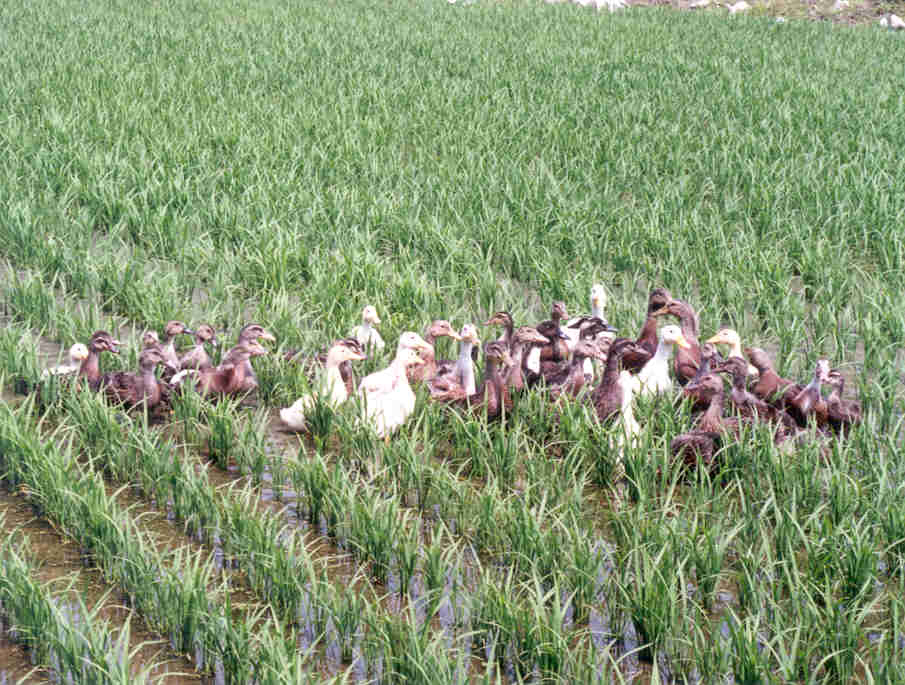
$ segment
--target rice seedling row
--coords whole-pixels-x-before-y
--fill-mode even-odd
[[[186,554],[181,548],[164,558],[158,555],[153,546],[107,496],[102,483],[93,476],[79,473],[71,456],[55,447],[45,446],[24,417],[28,403],[16,411],[3,407],[2,430],[4,464],[9,482],[27,486],[40,504],[42,511],[82,544],[109,579],[120,585],[134,607],[143,614],[151,625],[169,636],[174,649],[192,653],[200,647],[206,657],[204,668],[229,683],[255,676],[261,682],[301,682],[308,676],[305,659],[291,643],[287,644],[281,628],[261,615],[237,619],[234,615],[226,592],[223,605],[216,603],[208,592],[216,571],[214,561],[201,554]]]
[[[114,637],[110,625],[96,616],[96,609],[89,609],[83,602],[75,605],[58,602],[50,592],[35,581],[36,567],[29,559],[30,549],[29,540],[13,533],[0,542],[0,614],[9,625],[3,629],[28,646],[34,664],[46,665],[50,679],[108,685],[130,683],[149,683],[156,664],[147,664],[140,670],[133,665],[130,650],[130,632],[128,623],[118,629],[118,637]]]

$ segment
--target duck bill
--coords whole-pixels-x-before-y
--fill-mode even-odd
[[[265,330],[260,334],[259,339],[270,342],[275,342],[276,340],[273,334]]]
[[[356,353],[352,353],[351,360],[365,360],[368,358],[366,353],[360,352],[354,352]]]
[[[684,336],[680,334],[676,339],[676,345],[683,349],[687,350],[691,348],[691,345]]]
[[[458,333],[454,331],[450,331],[450,332],[446,334],[453,339],[457,341],[461,341],[462,340],[462,336]]]
[[[602,332],[614,333],[618,333],[618,329],[608,323],[606,323],[604,328]]]
[[[704,342],[714,344],[728,344],[724,337],[722,333],[718,333]]]
[[[182,333],[184,335],[195,335],[196,333],[197,332],[191,329],[185,328]]]

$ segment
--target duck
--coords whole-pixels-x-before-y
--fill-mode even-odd
[[[68,352],[68,363],[55,366],[43,370],[41,376],[42,380],[46,380],[52,377],[57,378],[62,378],[74,376],[79,372],[81,365],[88,357],[90,353],[87,346],[82,343],[75,343],[70,348]]]
[[[362,347],[376,351],[382,351],[385,347],[385,343],[375,327],[382,322],[378,315],[376,309],[373,305],[366,305],[362,311],[362,323],[354,328],[352,335],[359,343]]]
[[[533,327],[518,327],[512,337],[510,352],[512,363],[505,374],[504,381],[511,391],[520,392],[528,387],[525,378],[523,366],[526,351],[550,343],[549,339],[542,335]]]
[[[658,319],[655,313],[664,309],[673,299],[671,294],[666,288],[654,288],[649,294],[646,318],[633,349],[627,352],[622,360],[623,368],[633,372],[639,372],[643,367],[653,356],[656,350],[658,343],[657,333]]]
[[[751,364],[757,369],[758,379],[751,391],[758,398],[774,406],[785,409],[786,405],[803,390],[803,386],[794,381],[783,378],[776,371],[773,363],[769,356],[763,349],[755,347],[745,348],[745,355]]]
[[[115,403],[120,403],[129,408],[143,404],[150,410],[159,404],[164,392],[161,382],[155,376],[155,368],[165,361],[161,351],[152,348],[141,352],[139,356],[139,373],[115,372],[106,374],[100,378],[100,387],[108,398]]]
[[[190,329],[181,321],[169,321],[164,328],[164,334],[160,350],[163,356],[165,365],[177,373],[180,369],[180,364],[179,357],[175,348],[175,339],[181,335],[195,335],[194,331]]]
[[[622,410],[624,398],[624,383],[620,381],[621,368],[623,357],[634,350],[636,343],[631,340],[623,338],[617,338],[610,346],[601,380],[592,392],[590,398],[598,419],[601,423]]]
[[[695,375],[685,386],[682,394],[691,399],[693,403],[691,407],[695,410],[705,410],[709,405],[709,399],[700,395],[697,391],[703,386],[699,385],[699,381],[711,372],[715,365],[724,361],[713,344],[705,343],[700,346],[701,354],[701,361]]]
[[[592,358],[605,361],[606,357],[595,342],[588,340],[582,340],[573,348],[571,361],[567,363],[566,367],[544,378],[545,384],[550,391],[553,398],[557,398],[563,395],[577,397],[586,386],[587,380],[585,369],[585,362]]]
[[[692,306],[683,300],[673,299],[663,308],[655,312],[654,316],[672,315],[679,320],[682,335],[689,344],[688,348],[679,348],[676,353],[674,366],[676,377],[680,384],[684,385],[696,376],[701,362],[701,346],[698,339],[699,331],[699,316]]]
[[[350,392],[340,372],[340,367],[343,363],[367,359],[357,340],[353,338],[348,340],[341,340],[334,342],[327,354],[325,379],[320,389],[305,395],[300,398],[290,406],[280,410],[280,416],[284,424],[292,430],[300,431],[306,428],[305,414],[321,399],[332,408],[336,409],[348,399]]]
[[[860,403],[855,400],[843,400],[845,380],[841,372],[833,368],[828,373],[825,381],[832,389],[826,399],[827,409],[827,417],[829,425],[837,434],[847,435],[852,426],[862,422],[862,409]]]
[[[397,353],[388,368],[373,373],[363,379],[357,391],[363,402],[365,420],[375,431],[378,437],[388,441],[392,433],[400,427],[414,411],[416,398],[409,384],[405,369],[424,363],[413,347],[397,345]]]
[[[602,322],[605,327],[601,334],[608,336],[611,340],[617,329],[610,326],[604,314],[607,298],[603,284],[596,283],[591,286],[590,296],[591,304],[591,312],[589,316],[576,317],[568,320],[562,330],[569,338],[565,341],[571,352],[580,340],[580,328],[587,319],[596,319]]]
[[[714,373],[727,373],[731,376],[732,386],[730,398],[738,413],[744,418],[751,420],[761,420],[770,422],[776,425],[778,431],[776,435],[778,440],[792,435],[797,432],[797,423],[786,411],[766,403],[747,390],[747,361],[739,357],[732,356],[728,358],[714,368]]]
[[[739,428],[738,419],[733,417],[726,418],[722,417],[725,400],[725,393],[722,380],[717,374],[708,373],[685,388],[707,403],[707,409],[697,420],[692,430],[677,436],[671,442],[670,451],[675,457],[683,456],[687,465],[694,466],[702,462],[709,466],[713,461],[713,456],[728,435],[737,435]]]
[[[506,343],[511,355],[515,352],[514,332],[515,330],[514,321],[510,313],[506,311],[497,311],[491,318],[484,322],[484,326],[498,325],[503,326],[504,330],[503,335],[496,341]]]
[[[233,347],[226,353],[218,366],[201,370],[187,370],[181,371],[173,378],[172,385],[180,388],[191,378],[196,391],[204,395],[231,395],[236,396],[245,394],[258,385],[255,381],[253,385],[249,385],[248,370],[251,366],[250,358],[268,354],[268,350],[255,340],[248,340]]]
[[[539,348],[540,352],[539,362],[546,360],[558,362],[568,359],[570,354],[566,341],[570,338],[562,330],[561,321],[568,318],[565,302],[559,301],[554,301],[551,312],[551,318],[536,325],[537,332],[551,340],[548,345]],[[534,369],[529,366],[530,370],[540,373],[540,368]]]
[[[748,364],[746,359],[742,353],[740,336],[734,329],[728,328],[723,328],[705,342],[707,342],[715,345],[720,344],[725,344],[731,346],[727,356],[741,359],[747,363],[747,374],[749,378],[756,378],[758,375],[758,370],[754,365]]]
[[[827,380],[830,369],[828,359],[819,359],[816,364],[812,380],[786,404],[786,410],[794,419],[799,427],[806,427],[811,416],[813,416],[818,427],[826,426],[828,407],[821,394],[821,383]]]
[[[432,393],[452,391],[456,387],[460,387],[466,396],[476,393],[476,383],[473,362],[473,350],[481,344],[475,324],[464,324],[458,336],[459,342],[459,354],[456,363],[446,362],[438,368],[438,372],[429,384]]]
[[[209,343],[212,345],[217,345],[216,334],[212,326],[206,324],[202,324],[196,328],[194,333],[195,341],[195,345],[185,354],[179,360],[179,365],[180,369],[204,369],[211,368],[213,365],[209,356],[205,348],[205,343]]]
[[[260,340],[270,342],[275,342],[276,338],[260,324],[255,323],[245,325],[240,331],[235,349],[241,347],[244,343],[256,342]],[[254,354],[250,354],[244,357],[242,373],[238,377],[242,377],[242,385],[241,392],[248,392],[252,391],[258,387],[258,382],[256,374],[251,364],[250,360],[252,356],[259,356],[266,353],[266,348],[263,353],[259,353],[256,348],[249,348],[254,350]],[[244,354],[238,351],[234,356],[239,357]]]
[[[669,370],[669,363],[673,346],[677,346],[682,349],[689,349],[690,345],[684,337],[679,326],[673,325],[666,325],[661,328],[658,335],[658,344],[654,355],[644,366],[638,374],[640,385],[640,395],[645,396],[669,392],[673,388]]]
[[[425,332],[424,340],[431,346],[432,351],[422,351],[420,355],[425,364],[410,366],[407,371],[410,383],[431,381],[438,373],[442,364],[448,370],[455,362],[447,361],[445,365],[435,359],[434,346],[438,337],[449,337],[457,341],[461,341],[461,335],[455,331],[448,320],[434,320]]]
[[[432,390],[431,396],[433,400],[444,402],[461,407],[465,407],[474,412],[486,413],[487,419],[492,420],[498,418],[505,412],[510,412],[512,408],[511,396],[500,372],[500,366],[510,367],[513,361],[504,343],[494,341],[487,344],[484,349],[485,367],[483,383],[474,393],[466,393],[462,386],[456,386],[441,390]]]
[[[119,354],[120,341],[116,340],[107,331],[99,330],[93,333],[87,346],[89,351],[88,356],[82,361],[78,373],[79,377],[84,378],[92,389],[98,389],[101,378],[99,361],[101,353],[107,351],[115,354]]]
[[[605,360],[607,351],[615,333],[616,329],[608,324],[604,319],[592,316],[577,318],[572,328],[568,326],[562,330],[571,337],[573,331],[577,331],[578,336],[576,343],[582,341],[590,342],[597,349],[598,354],[585,357],[582,368],[585,375],[589,379],[594,376],[594,366],[592,360],[596,359]],[[575,344],[569,350],[574,351]]]

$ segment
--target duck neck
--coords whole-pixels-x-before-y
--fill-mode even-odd
[[[79,375],[88,378],[90,382],[96,380],[100,377],[99,358],[99,351],[90,348],[88,357],[82,361],[80,366]]]
[[[513,349],[514,323],[510,317],[504,325],[504,335],[503,339],[507,345],[511,353]]]
[[[648,349],[653,348],[657,342],[657,318],[652,316],[649,314],[647,317],[637,340],[637,344]]]
[[[693,343],[697,342],[698,328],[697,316],[692,309],[683,307],[678,315],[681,330],[684,337]]]
[[[724,396],[723,392],[718,392],[713,395],[707,409],[700,419],[698,426],[699,430],[703,430],[711,432],[715,432],[722,422],[722,416],[724,405]]]
[[[672,350],[672,344],[663,340],[659,340],[657,346],[653,359],[651,361],[667,362],[670,359]]]
[[[360,329],[360,336],[363,341],[369,342],[371,338],[373,330],[371,323],[369,321],[363,320]]]
[[[610,388],[618,381],[621,368],[621,363],[625,348],[623,347],[616,350],[612,350],[607,357],[606,365],[600,383],[599,387],[604,388]]]
[[[144,366],[140,368],[140,377],[144,394],[148,393],[149,389],[156,385],[156,378],[154,373],[156,366]]]
[[[591,317],[595,317],[605,321],[605,319],[603,311],[603,307],[597,304],[592,303],[591,312]]]

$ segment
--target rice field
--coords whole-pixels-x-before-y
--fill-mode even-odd
[[[613,14],[544,3],[432,1],[283,3],[276,0],[9,1],[0,8],[0,304],[0,681],[104,683],[719,683],[873,683],[905,680],[905,512],[902,435],[905,320],[905,99],[900,78],[905,49],[901,36],[880,29],[639,8]],[[502,422],[450,411],[419,386],[414,414],[389,441],[361,428],[354,405],[320,406],[306,434],[284,431],[278,413],[313,387],[305,368],[283,358],[287,350],[320,351],[358,325],[364,305],[376,306],[387,346],[356,365],[358,378],[387,365],[402,331],[423,331],[434,319],[476,324],[484,342],[500,333],[482,322],[501,309],[525,325],[547,319],[554,300],[584,313],[591,283],[605,284],[609,323],[634,340],[644,319],[649,289],[664,286],[698,310],[703,340],[727,326],[771,355],[783,377],[808,380],[819,357],[841,370],[865,417],[844,439],[811,436],[789,449],[758,425],[721,450],[715,470],[692,469],[670,452],[670,441],[692,425],[691,406],[679,393],[635,401],[638,443],[619,450],[619,428],[599,424],[581,401],[553,403],[541,388],[524,394]],[[251,397],[218,402],[192,391],[178,395],[165,421],[113,405],[101,394],[49,381],[40,393],[26,392],[74,344],[102,328],[122,341],[122,354],[102,357],[104,371],[137,369],[142,334],[174,320],[210,324],[230,345],[244,324],[261,322],[277,339],[254,361],[259,387]],[[440,340],[436,357],[455,358],[454,342]]]

